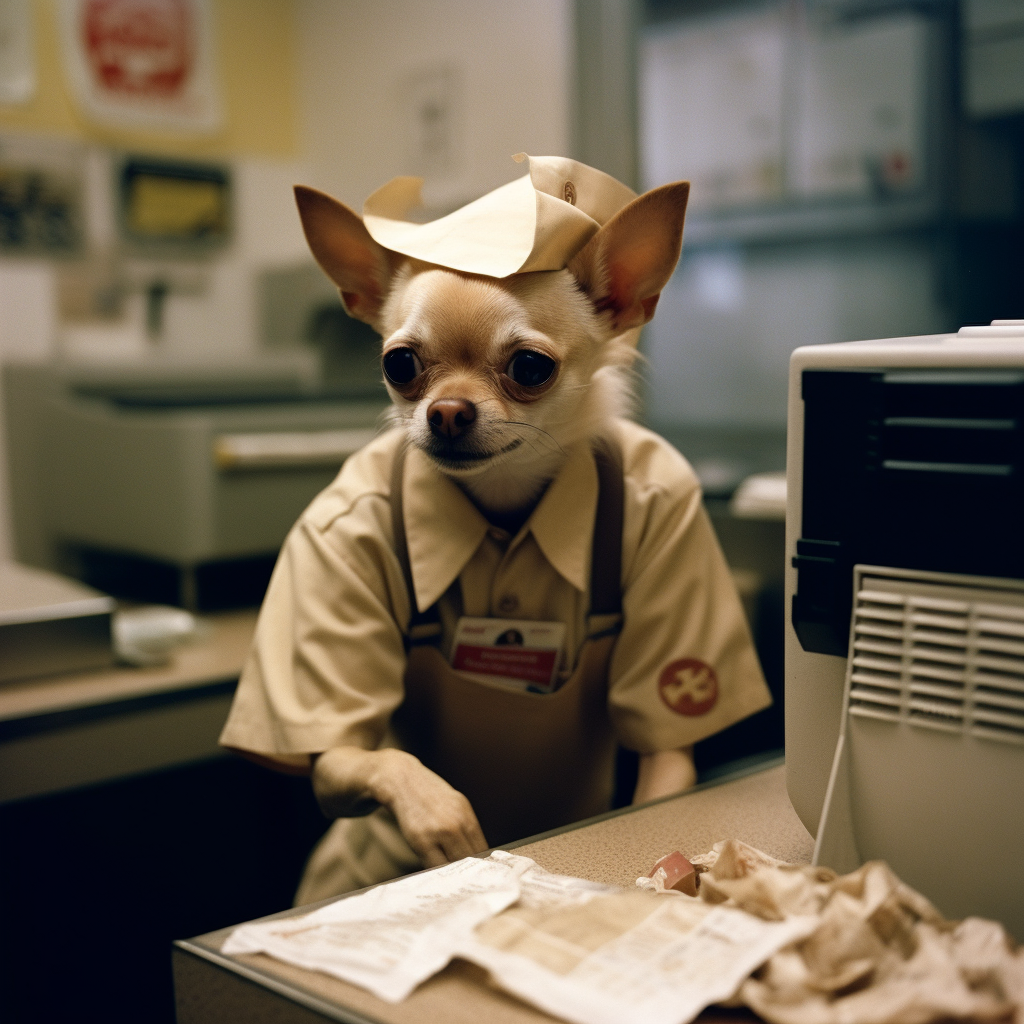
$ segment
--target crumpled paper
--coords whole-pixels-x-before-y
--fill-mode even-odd
[[[1024,957],[999,923],[971,917],[961,922],[946,922],[928,900],[900,881],[884,862],[874,861],[843,877],[826,868],[784,864],[734,839],[716,844],[712,852],[689,860],[700,871],[700,900],[735,907],[772,922],[795,914],[818,917],[818,927],[807,937],[782,949],[741,985],[730,1005],[746,1005],[771,1024],[927,1024],[945,1020],[1003,1021],[1024,1024]]]

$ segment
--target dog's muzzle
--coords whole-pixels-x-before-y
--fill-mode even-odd
[[[467,438],[457,438],[453,440],[432,436],[421,448],[426,454],[443,468],[450,470],[468,469],[478,466],[482,463],[513,451],[521,445],[522,439],[517,439],[497,449],[485,449],[472,442]]]

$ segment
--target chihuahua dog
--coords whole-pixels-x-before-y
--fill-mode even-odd
[[[627,202],[628,192],[616,183],[614,199],[588,207],[605,210],[605,223],[573,217],[589,234],[557,236],[570,244],[552,256],[552,234],[539,240],[544,258],[519,264],[561,267],[490,277],[428,263],[380,245],[357,214],[322,192],[299,186],[295,191],[303,227],[314,257],[337,286],[347,312],[371,325],[383,337],[382,370],[392,401],[391,419],[440,472],[460,487],[488,521],[514,534],[524,525],[572,450],[613,430],[613,422],[628,409],[629,373],[639,327],[649,321],[679,258],[689,183],[672,183]],[[330,818],[361,816],[374,801],[388,809],[419,863],[432,866],[482,851],[488,845],[468,798],[411,754],[399,749],[338,745],[311,757],[312,782],[320,806]],[[689,748],[641,753],[637,799],[649,799],[686,788],[695,778]],[[334,840],[324,840],[309,877],[333,877]],[[538,192],[553,223],[565,220],[558,195]],[[301,894],[310,899],[330,894],[314,881]],[[573,182],[564,182],[565,201],[572,207],[579,196]],[[346,885],[366,884],[367,874],[347,877]],[[410,869],[396,861],[388,870]],[[341,829],[337,842],[348,843]]]
[[[556,473],[570,444],[601,434],[610,420],[626,412],[630,397],[628,368],[635,356],[635,330],[649,321],[678,260],[689,184],[681,182],[654,189],[628,204],[594,234],[563,270],[520,273],[499,280],[441,268],[393,253],[375,242],[357,214],[324,193],[299,185],[294,189],[303,227],[315,258],[338,287],[347,312],[371,325],[383,338],[382,369],[393,404],[392,418],[405,429],[409,442],[427,454],[440,471],[455,481],[491,522],[514,530],[523,523]]]

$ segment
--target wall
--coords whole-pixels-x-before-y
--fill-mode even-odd
[[[0,107],[0,131],[31,131],[153,152],[195,156],[234,156],[242,153],[289,159],[297,153],[293,51],[294,9],[292,0],[213,0],[213,30],[219,57],[219,78],[225,115],[221,129],[206,135],[112,129],[93,124],[80,113],[67,86],[63,69],[53,0],[32,0],[34,19],[37,87],[33,99],[19,106]]]
[[[726,245],[686,248],[678,269],[665,291],[646,338],[650,366],[647,414],[661,429],[698,425],[783,429],[785,423],[789,356],[797,346],[955,331],[948,305],[942,298],[943,271],[928,233],[818,241],[788,240],[763,245]]]
[[[437,209],[451,209],[521,174],[509,156],[521,151],[539,155],[570,153],[572,0],[445,0],[429,4],[411,0],[394,0],[385,4],[369,0],[297,0],[301,145],[314,177],[310,182],[359,210],[366,196],[394,176],[427,170],[426,198]],[[418,160],[410,112],[432,87],[450,85],[446,105],[452,116],[441,125],[449,130],[450,170],[433,173]]]
[[[91,124],[79,113],[65,83],[51,0],[34,0],[38,86],[36,97],[21,107],[0,107],[0,131],[42,133],[87,145],[91,204],[109,224],[109,166],[104,162],[109,147],[200,158],[230,159],[236,175],[237,237],[230,251],[210,266],[207,287],[201,295],[170,294],[160,349],[175,356],[241,356],[253,349],[257,332],[254,270],[310,259],[292,205],[290,185],[298,180],[323,188],[359,210],[365,196],[396,174],[426,172],[426,194],[436,213],[456,207],[523,172],[510,158],[513,153],[568,154],[571,148],[573,0],[524,0],[516,5],[493,0],[446,0],[442,2],[345,0],[212,0],[225,124],[209,137],[115,131]],[[46,263],[0,260],[0,357],[47,357],[72,344],[145,356],[141,295],[133,298],[119,336],[109,331],[94,340],[63,328],[56,319],[54,269]],[[416,115],[436,100],[440,88],[445,144],[440,162],[410,142],[424,123]],[[0,473],[0,557],[9,552],[2,478]]]
[[[309,177],[302,164],[299,142],[295,64],[295,6],[292,0],[211,0],[218,78],[224,115],[221,127],[208,135],[117,130],[91,123],[78,109],[65,78],[52,0],[32,0],[37,87],[34,97],[19,106],[0,106],[0,135],[31,136],[80,147],[85,169],[89,248],[100,251],[114,243],[111,198],[113,150],[228,161],[234,173],[236,232],[231,246],[204,267],[205,285],[198,294],[171,294],[167,300],[160,353],[179,358],[206,357],[234,358],[252,351],[258,338],[254,273],[263,267],[309,259],[293,205],[290,186]],[[94,355],[148,357],[154,354],[144,335],[142,295],[130,296],[122,323],[71,330],[57,320],[55,265],[39,260],[0,258],[0,358],[48,358],[60,352],[89,351]],[[0,416],[0,559],[10,555],[2,420]],[[145,278],[147,266],[134,267],[135,275]]]

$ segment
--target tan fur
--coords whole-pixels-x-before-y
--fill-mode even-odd
[[[498,282],[431,267],[401,275],[383,309],[380,324],[385,350],[411,343],[432,375],[425,393],[411,402],[391,388],[394,405],[393,419],[405,425],[412,443],[425,447],[431,435],[425,412],[434,399],[465,398],[476,405],[478,439],[484,447],[499,452],[520,439],[520,447],[480,464],[450,472],[485,509],[505,512],[531,504],[558,470],[569,445],[602,432],[612,418],[625,412],[629,386],[621,367],[636,354],[631,347],[621,350],[613,346],[593,308],[566,271],[525,275]],[[522,342],[559,363],[557,382],[548,394],[534,402],[517,403],[497,383],[515,350]]]
[[[498,281],[397,258],[376,245],[352,212],[314,190],[296,188],[304,228],[315,257],[338,284],[349,312],[371,323],[382,334],[384,356],[394,349],[411,348],[424,370],[404,392],[388,383],[394,405],[390,418],[407,431],[410,442],[428,453],[492,519],[525,518],[561,465],[569,446],[605,432],[612,419],[627,413],[631,399],[630,368],[637,354],[623,333],[648,321],[678,258],[688,185],[679,183],[642,195],[601,229],[565,270],[514,275]],[[445,443],[427,421],[432,402],[446,399],[472,403],[477,419],[459,443],[475,457],[464,464],[447,463],[439,449]],[[525,349],[550,357],[557,366],[549,386],[517,390],[507,374],[514,354]]]

